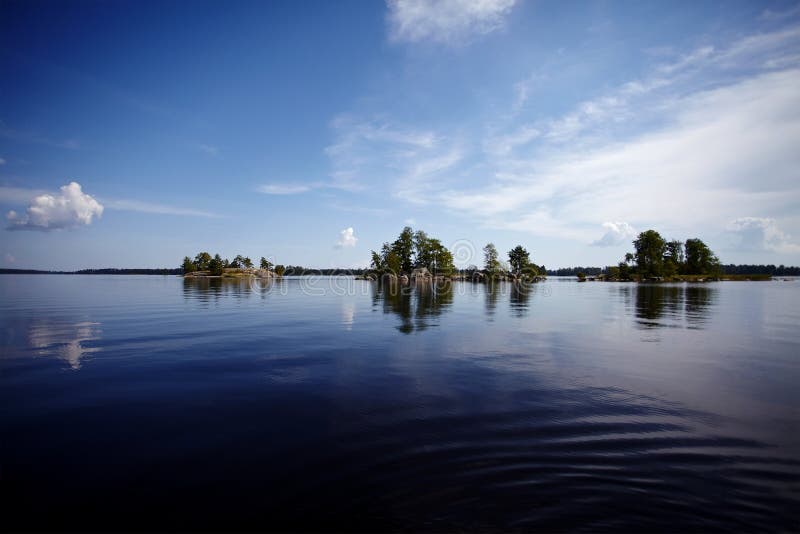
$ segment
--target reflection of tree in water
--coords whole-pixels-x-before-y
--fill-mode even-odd
[[[494,314],[499,296],[501,292],[501,283],[491,280],[486,282],[484,286],[485,304],[486,314],[491,318]]]
[[[717,298],[718,288],[712,286],[698,285],[693,285],[686,288],[685,307],[686,320],[689,328],[694,328],[701,329],[709,319],[711,310],[715,303]]]
[[[716,288],[710,286],[688,285],[670,285],[640,284],[635,287],[635,313],[638,324],[645,328],[680,327],[684,319],[688,328],[702,328],[708,317],[712,306],[716,298]],[[628,288],[625,287],[623,293],[628,294]]]
[[[514,282],[510,284],[510,299],[509,299],[512,315],[516,317],[521,317],[526,315],[528,311],[530,298],[531,294],[534,290],[534,284],[523,282]]]
[[[235,278],[183,278],[183,295],[186,300],[196,300],[203,303],[217,302],[221,296],[239,298],[249,297],[256,293],[266,295],[269,291],[270,285],[275,282],[261,279]]]
[[[382,302],[384,313],[393,313],[399,316],[402,324],[397,328],[404,333],[410,333],[416,330],[423,330],[432,324],[431,319],[440,315],[452,306],[453,298],[453,284],[447,280],[446,282],[425,282],[403,285],[396,283],[378,283],[373,285],[373,301],[375,305]]]

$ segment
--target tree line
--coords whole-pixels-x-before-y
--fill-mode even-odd
[[[800,266],[789,266],[769,264],[724,264],[720,266],[722,274],[729,275],[752,275],[757,274],[761,275],[784,276],[800,276]],[[619,266],[593,267],[578,267],[567,267],[549,270],[546,273],[551,276],[577,276],[579,272],[590,276],[596,276],[602,274],[608,275]]]

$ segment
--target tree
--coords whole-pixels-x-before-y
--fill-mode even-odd
[[[666,243],[664,261],[664,274],[667,276],[672,276],[684,270],[684,254],[683,243],[677,240],[672,240]]]
[[[196,267],[190,257],[186,256],[183,260],[182,269],[184,273],[190,273],[195,271]]]
[[[414,264],[412,258],[414,250],[414,233],[411,227],[406,226],[392,245],[393,252],[398,256],[400,263],[400,271],[405,272],[410,272],[412,269]]]
[[[687,274],[717,274],[720,270],[720,261],[702,240],[696,238],[694,239],[688,239],[685,243],[686,265],[686,270]]]
[[[371,260],[371,267],[377,271],[384,271],[385,267],[384,257],[379,253],[373,250],[371,252],[372,259]]]
[[[262,256],[260,260],[260,268],[264,270],[268,270],[272,269],[272,263],[268,261],[265,257]]]
[[[218,276],[222,274],[223,268],[223,261],[219,254],[216,254],[209,262],[208,269],[212,275]]]
[[[209,269],[209,264],[212,259],[211,255],[207,252],[201,252],[196,255],[194,262],[197,270],[205,271]]]
[[[418,268],[421,267],[431,268],[434,261],[434,252],[431,241],[426,232],[419,230],[414,233],[414,243],[415,253],[414,266]]]
[[[666,245],[665,241],[657,231],[653,230],[649,230],[640,233],[638,237],[633,243],[636,250],[635,255],[637,266],[637,270],[641,278],[658,277],[663,275],[663,267]]]
[[[246,260],[249,261],[249,258],[246,258],[241,255],[237,255],[229,265],[233,268],[242,268],[246,266]],[[252,265],[252,262],[249,263]]]
[[[511,269],[514,274],[519,275],[530,266],[530,259],[528,251],[519,244],[515,248],[508,252],[509,262],[511,266]]]
[[[453,261],[453,257],[451,252],[437,239],[432,238],[428,240],[428,254],[430,254],[431,260],[430,264],[432,272],[436,274],[451,275],[455,268]]]
[[[493,275],[499,272],[500,268],[500,263],[498,259],[498,253],[496,248],[493,243],[488,243],[483,249],[485,261],[485,270],[488,275]]]
[[[244,267],[248,269],[252,269],[253,268],[253,264],[252,260],[248,257],[245,257],[242,262]]]
[[[402,270],[402,261],[398,253],[391,249],[387,254],[385,261],[386,270],[394,274],[399,274]]]
[[[274,269],[275,274],[280,277],[281,275],[282,277],[286,269],[283,265],[276,265]]]

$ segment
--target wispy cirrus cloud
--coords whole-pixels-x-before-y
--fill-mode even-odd
[[[565,238],[604,246],[629,240],[634,227],[656,227],[678,237],[699,227],[710,233],[723,232],[728,222],[753,209],[779,218],[790,216],[800,200],[796,171],[800,166],[800,94],[796,89],[800,84],[800,26],[743,36],[729,43],[708,44],[683,52],[672,49],[663,52],[648,73],[579,103],[561,116],[528,118],[520,104],[528,98],[524,84],[515,87],[517,98],[509,104],[509,113],[487,126],[467,128],[455,139],[436,130],[404,125],[384,119],[377,130],[400,131],[405,135],[368,139],[351,126],[337,150],[334,165],[347,161],[349,176],[355,180],[372,179],[390,183],[394,196],[416,204],[438,206],[488,227],[523,231],[540,236]],[[600,225],[606,232],[597,239]]]
[[[210,156],[215,156],[219,155],[219,147],[207,144],[200,144],[196,146],[200,151]]]
[[[264,184],[257,187],[256,190],[261,193],[271,195],[290,195],[304,193],[309,191],[314,187],[313,185],[278,183],[273,183],[269,184]]]
[[[38,133],[27,131],[23,131],[5,126],[0,120],[0,137],[23,143],[37,144],[57,148],[72,150],[78,150],[81,146],[79,141],[75,139],[55,139]]]
[[[105,207],[112,210],[129,211],[144,213],[168,215],[213,218],[219,218],[223,216],[213,212],[177,206],[134,200],[129,200],[120,199],[116,200],[104,200]]]
[[[397,42],[414,42],[429,41],[448,45],[464,43],[472,37],[484,35],[499,30],[504,26],[506,18],[514,6],[517,0],[387,0],[390,40]]]
[[[369,187],[379,176],[381,183],[393,183],[391,194],[408,201],[420,203],[432,186],[431,180],[439,179],[463,159],[464,154],[458,140],[425,128],[416,128],[383,119],[365,119],[343,114],[331,123],[335,136],[334,142],[325,149],[332,166],[332,179],[336,187],[356,191]]]

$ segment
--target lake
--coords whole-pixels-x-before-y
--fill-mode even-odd
[[[552,279],[532,286],[457,284],[393,291],[367,281],[339,278],[287,278],[271,284],[142,276],[0,275],[0,418],[4,526],[19,529],[457,530],[799,530],[800,519],[800,281],[644,285]]]

